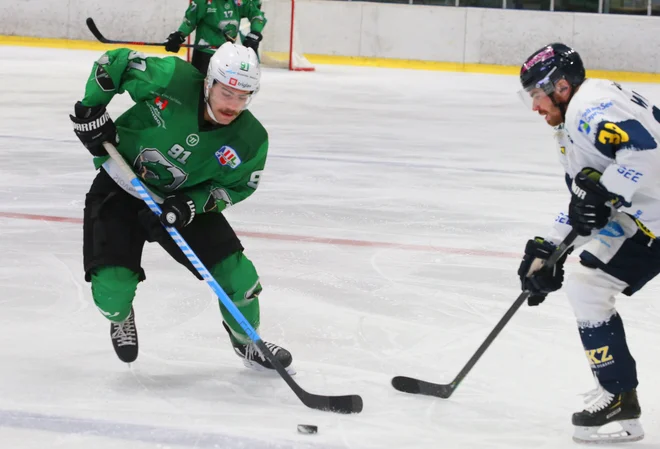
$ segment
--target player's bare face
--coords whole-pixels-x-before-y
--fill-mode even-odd
[[[563,121],[563,116],[559,107],[555,105],[551,98],[541,89],[532,89],[529,93],[532,100],[532,110],[538,113],[544,117],[547,124],[554,127],[560,125]]]
[[[240,90],[218,83],[216,83],[211,89],[209,93],[209,98],[208,102],[216,122],[223,125],[228,125],[243,111],[250,97],[251,92]],[[205,111],[206,120],[211,121],[211,117],[208,117],[208,111]]]

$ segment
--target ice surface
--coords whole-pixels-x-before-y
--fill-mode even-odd
[[[572,446],[570,414],[583,406],[579,395],[594,386],[565,295],[553,294],[540,308],[522,308],[449,401],[399,393],[388,384],[393,375],[410,375],[436,382],[450,382],[519,293],[516,269],[526,239],[545,233],[557,213],[568,201],[561,168],[555,157],[551,129],[518,102],[516,77],[319,66],[315,74],[265,70],[261,91],[251,107],[270,132],[271,146],[263,182],[255,195],[226,213],[263,278],[261,335],[292,350],[299,384],[315,394],[362,394],[366,405],[361,415],[342,416],[306,409],[281,379],[247,371],[229,347],[215,299],[206,287],[152,244],[145,251],[146,282],[140,285],[135,305],[141,348],[139,360],[129,369],[114,357],[107,323],[94,306],[81,263],[83,198],[95,173],[89,156],[73,135],[67,115],[81,95],[96,52],[0,47],[0,357],[0,448],[132,449],[155,448],[272,448],[429,449],[514,448],[563,449]],[[647,438],[635,447],[660,448],[660,357],[660,294],[657,280],[632,298],[622,298],[619,304],[640,375],[640,398]],[[131,104],[129,96],[117,97],[108,109],[115,117]],[[300,435],[295,430],[298,423],[319,425],[318,435]],[[659,86],[637,86],[648,98],[660,102]]]

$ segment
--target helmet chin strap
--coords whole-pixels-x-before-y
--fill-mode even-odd
[[[567,102],[563,103],[559,103],[554,99],[554,95],[553,94],[552,100],[553,104],[560,110],[562,118],[562,122],[565,122],[566,118],[566,113],[568,105],[568,103]]]
[[[217,119],[214,114],[210,105],[211,98],[210,97],[210,92],[211,88],[207,87],[205,90],[204,96],[206,106],[206,110],[208,114],[212,121],[219,125],[222,125]],[[214,80],[213,85],[216,84]]]
[[[210,106],[209,101],[208,99],[206,102],[206,108],[207,112],[210,117],[216,124],[220,124],[217,120]]]
[[[554,105],[560,110],[562,117],[562,122],[565,122],[566,116],[566,112],[569,104],[575,93],[575,86],[571,85],[571,92],[566,102],[559,103],[555,98],[555,96],[556,92],[553,92],[553,93],[550,97],[553,104]]]

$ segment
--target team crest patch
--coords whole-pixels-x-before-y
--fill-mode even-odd
[[[166,108],[168,104],[168,100],[163,100],[159,95],[155,100],[154,102],[157,108],[162,111]]]
[[[232,148],[228,146],[224,146],[214,153],[221,166],[228,166],[233,169],[237,167],[241,164],[241,160],[238,155],[236,151]]]

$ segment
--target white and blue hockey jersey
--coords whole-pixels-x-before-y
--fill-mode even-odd
[[[618,210],[636,218],[641,228],[650,235],[660,236],[660,108],[638,93],[624,88],[614,82],[605,80],[587,79],[580,87],[569,103],[564,124],[556,129],[556,136],[559,147],[559,157],[567,176],[567,182],[585,167],[591,167],[602,173],[600,182],[608,191],[617,195],[622,199],[624,206]],[[567,214],[563,212],[558,217],[548,239],[558,244],[570,231]]]

